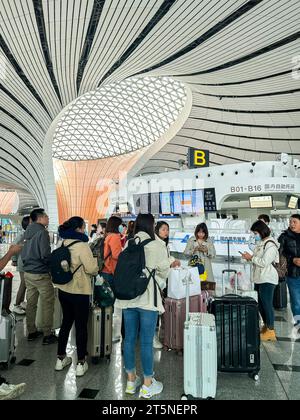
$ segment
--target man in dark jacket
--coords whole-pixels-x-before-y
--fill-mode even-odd
[[[291,307],[295,322],[295,326],[300,326],[300,215],[296,214],[291,216],[289,229],[282,234],[279,238],[279,242],[281,246],[281,250],[283,254],[287,259],[288,265],[288,271],[287,282],[289,290],[291,301]]]
[[[24,235],[24,244],[21,255],[23,263],[25,280],[27,291],[27,298],[26,319],[28,331],[28,341],[32,341],[42,335],[37,330],[35,322],[36,316],[38,299],[40,298],[40,302],[42,309],[42,321],[44,338],[43,339],[43,344],[51,344],[57,342],[57,338],[52,333],[54,306],[54,290],[51,279],[49,266],[51,253],[49,233],[46,229],[49,223],[49,218],[43,209],[34,209],[30,215],[32,222],[28,227]]]

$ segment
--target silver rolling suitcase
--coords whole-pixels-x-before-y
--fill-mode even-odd
[[[184,394],[182,397],[183,400],[190,399],[214,399],[216,395],[217,379],[217,345],[215,319],[213,315],[205,313],[189,313],[189,285],[187,281],[186,310],[186,321],[184,327]]]
[[[16,321],[15,317],[12,313],[8,315],[2,315],[2,304],[3,300],[4,284],[5,280],[0,275],[0,338],[0,363],[4,368],[9,368],[12,363],[15,363],[16,359],[15,355],[16,339]]]
[[[112,350],[112,327],[113,309],[112,307],[100,308],[94,305],[90,308],[90,313],[88,323],[88,353],[91,358],[93,364],[97,364],[101,358],[106,358],[109,362]]]

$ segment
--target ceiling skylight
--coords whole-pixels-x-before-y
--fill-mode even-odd
[[[81,96],[66,112],[58,124],[54,137],[53,148],[53,157],[64,160],[91,160],[122,155],[135,151],[150,145],[162,136],[176,120],[185,104],[186,92],[184,85],[180,82],[166,77],[155,78],[151,77],[129,79],[112,85],[107,85],[97,90]]]

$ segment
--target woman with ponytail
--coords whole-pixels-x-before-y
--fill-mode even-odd
[[[76,371],[76,376],[82,376],[86,373],[88,366],[86,361],[87,349],[87,327],[89,312],[90,295],[92,294],[91,283],[91,277],[98,273],[98,266],[96,258],[94,258],[91,250],[88,244],[89,239],[85,233],[85,221],[80,217],[72,217],[59,227],[59,236],[62,238],[64,247],[72,244],[69,248],[71,256],[71,270],[74,274],[73,278],[69,283],[62,285],[56,285],[59,289],[59,299],[62,307],[63,315],[63,320],[59,335],[57,359],[55,370],[60,371],[72,363],[72,359],[66,356],[66,350],[69,334],[74,322],[76,331],[76,341],[78,360]]]

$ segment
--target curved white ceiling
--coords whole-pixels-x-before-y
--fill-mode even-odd
[[[193,91],[193,105],[190,117],[177,135],[143,166],[141,173],[153,173],[178,168],[178,160],[184,158],[188,146],[210,148],[212,164],[222,164],[253,160],[271,160],[280,152],[287,152],[299,158],[300,152],[300,79],[292,77],[293,67],[297,71],[295,59],[300,55],[299,28],[300,2],[296,0],[72,0],[65,1],[55,0],[0,0],[0,55],[7,65],[0,81],[0,109],[1,115],[0,138],[0,181],[31,191],[40,204],[46,204],[42,152],[45,135],[55,117],[76,98],[101,86],[121,81],[131,77],[168,76],[188,84]]]
[[[64,160],[91,160],[117,156],[139,150],[150,145],[162,136],[176,120],[185,104],[186,96],[185,86],[181,82],[165,77],[145,77],[143,78],[133,78],[101,87],[95,91],[83,95],[70,106],[58,123],[53,140],[53,157]]]

